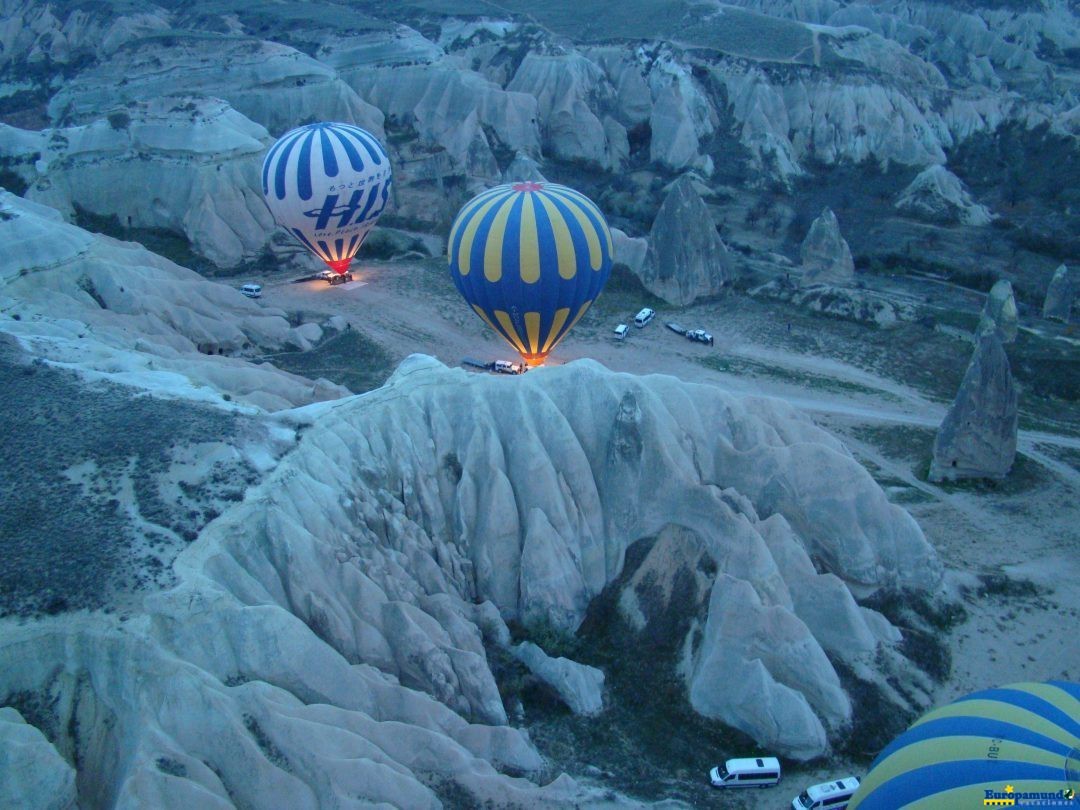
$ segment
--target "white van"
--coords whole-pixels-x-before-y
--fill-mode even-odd
[[[729,759],[723,765],[714,767],[709,774],[712,787],[719,788],[767,787],[778,784],[781,778],[780,762],[774,757],[763,757],[761,758],[751,758]]]
[[[262,289],[261,285],[255,284],[245,284],[240,289],[242,294],[250,298],[257,298],[261,297]]]
[[[628,333],[628,326],[625,324],[618,324],[614,330],[615,340],[621,340],[625,339]]]
[[[859,780],[855,777],[846,777],[841,779],[808,787],[805,791],[792,801],[792,810],[844,810],[859,786]]]
[[[634,318],[635,325],[640,328],[648,324],[656,315],[655,310],[646,307],[640,310]]]

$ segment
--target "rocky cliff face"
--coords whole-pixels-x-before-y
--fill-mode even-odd
[[[261,252],[276,225],[263,201],[259,172],[269,139],[267,131],[223,103],[186,95],[136,102],[86,124],[27,133],[15,130],[6,142],[0,141],[0,156],[15,165],[29,187],[25,197],[57,209],[72,219],[78,210],[103,217],[116,217],[118,227],[163,229],[184,235],[194,249],[220,267],[230,267]],[[117,194],[117,189],[126,187],[129,193]]]
[[[696,190],[690,177],[685,175],[671,186],[650,231],[647,251],[639,273],[643,283],[649,291],[673,304],[686,305],[699,298],[718,294],[726,283],[735,277],[727,249],[714,227],[709,211]]]
[[[980,334],[973,356],[953,405],[947,414],[936,436],[929,479],[936,481],[969,478],[1004,478],[1009,472],[1015,459],[1017,431],[1017,394],[1001,339],[996,329],[987,329]]]
[[[818,284],[827,284],[837,286],[848,286],[854,282],[854,264],[848,244],[841,235],[838,221],[831,209],[826,208],[812,224],[809,231],[803,241],[800,250],[803,272],[800,282],[803,286]]]
[[[0,304],[4,312],[3,330],[34,346],[41,357],[98,375],[153,379],[163,389],[220,402],[226,394],[245,404],[274,411],[344,394],[345,390],[325,380],[317,383],[244,359],[271,348],[309,348],[323,336],[324,328],[315,322],[293,327],[282,310],[261,306],[241,295],[237,289],[213,283],[136,245],[93,234],[67,224],[56,211],[0,191],[0,237],[7,248],[0,255]]]
[[[479,19],[427,12],[405,23],[386,19],[372,6],[343,25],[334,11],[313,7],[300,28],[275,6],[250,14],[183,15],[156,8],[134,14],[124,7],[68,10],[6,0],[0,70],[8,69],[12,94],[0,109],[27,105],[8,120],[72,129],[122,115],[138,122],[141,108],[184,92],[200,110],[224,102],[250,125],[263,126],[271,137],[308,119],[348,119],[388,139],[397,180],[394,212],[413,228],[444,229],[466,198],[500,180],[517,153],[539,162],[552,181],[580,182],[637,230],[650,224],[663,198],[624,186],[666,186],[676,174],[691,169],[718,195],[752,195],[763,188],[788,190],[830,171],[858,165],[870,179],[903,166],[904,181],[885,191],[903,213],[944,225],[979,225],[1004,205],[983,187],[987,173],[961,165],[967,144],[990,142],[1003,131],[1031,141],[1049,137],[1075,141],[1080,77],[1069,55],[1080,45],[1078,20],[1063,0],[1048,0],[1028,9],[964,8],[925,1],[883,4],[741,0],[714,14],[674,13],[656,21],[597,19],[569,34],[547,9],[533,18]],[[203,148],[195,155],[174,155],[183,177],[179,189],[160,196],[162,213],[144,207],[141,218],[185,236],[212,262],[227,267],[260,251],[266,240],[266,211],[248,197],[249,174],[226,152]],[[51,159],[31,172],[37,148],[9,157],[26,135],[4,131],[0,144],[25,181],[59,189],[39,198],[64,210],[80,196],[104,213],[126,214],[94,188],[95,178],[127,177],[147,169],[146,186],[165,187],[158,171],[168,155],[118,141],[100,154],[74,151],[72,167]],[[1065,234],[1070,224],[1048,213],[1047,225]],[[179,116],[171,123],[178,134],[189,127]],[[774,237],[769,251],[789,250]]]
[[[506,618],[576,627],[592,599],[621,573],[627,548],[640,538],[657,538],[622,603],[641,628],[690,581],[704,610],[686,631],[683,660],[656,664],[679,668],[697,710],[739,727],[772,749],[797,758],[818,755],[850,716],[850,705],[824,649],[859,667],[890,650],[897,634],[882,617],[855,605],[848,587],[931,586],[941,566],[912,519],[891,503],[837,441],[775,400],[745,401],[669,378],[616,375],[585,361],[508,380],[468,375],[416,356],[376,393],[289,412],[277,424],[304,427],[301,443],[244,500],[208,526],[176,562],[172,586],[148,595],[127,623],[106,614],[67,616],[2,627],[0,694],[30,716],[64,758],[78,763],[79,802],[115,797],[120,806],[246,805],[315,807],[357,796],[363,801],[432,808],[450,783],[474,799],[520,806],[556,806],[590,800],[590,791],[563,777],[543,788],[505,774],[535,772],[543,762],[525,736],[507,723],[485,646],[507,644]],[[595,684],[569,690],[592,712]],[[815,574],[810,552],[834,573]],[[718,677],[735,665],[742,678]]]

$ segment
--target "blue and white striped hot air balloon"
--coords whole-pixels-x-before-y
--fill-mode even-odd
[[[274,218],[311,251],[338,273],[343,274],[382,212],[389,197],[392,179],[389,158],[379,141],[367,131],[351,124],[337,123],[315,123],[294,129],[282,136],[268,151],[262,167],[263,192]]]
[[[571,188],[551,183],[520,182],[498,186],[476,196],[462,208],[451,229],[448,244],[448,260],[454,284],[479,317],[513,347],[528,364],[539,364],[584,314],[600,292],[611,272],[613,247],[609,228],[601,212],[591,200]]]
[[[849,805],[850,810],[892,810],[896,808],[973,808],[1033,805],[1080,808],[1080,685],[1062,681],[1023,683],[973,693],[925,715],[880,753]]]

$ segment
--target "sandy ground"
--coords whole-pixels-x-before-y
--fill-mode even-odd
[[[917,460],[905,445],[902,431],[915,429],[931,439],[948,404],[928,397],[904,383],[845,362],[828,319],[801,319],[782,308],[776,318],[798,320],[793,324],[726,320],[722,307],[708,304],[668,314],[663,312],[645,329],[632,328],[626,342],[616,342],[611,333],[617,322],[629,322],[640,303],[625,292],[606,293],[548,361],[559,364],[587,356],[618,372],[671,374],[688,381],[715,384],[733,392],[780,397],[809,412],[822,426],[839,433],[882,483],[916,517],[950,569],[945,588],[963,600],[969,618],[950,633],[954,671],[937,696],[940,704],[970,691],[1023,680],[1080,679],[1080,578],[1079,441],[1075,424],[1070,435],[1022,430],[1019,449],[1033,460],[1025,468],[1032,480],[1001,491],[943,489],[915,477]],[[387,349],[396,361],[413,352],[433,355],[448,365],[458,365],[463,357],[515,359],[512,352],[467,309],[436,260],[418,263],[373,263],[355,269],[356,282],[333,288],[322,282],[271,281],[264,285],[264,303],[288,310],[340,314]],[[861,770],[835,761],[826,769],[793,775],[779,791],[753,791],[754,796],[718,798],[718,806],[773,807],[785,805],[802,785]],[[731,373],[701,364],[707,355],[783,370],[783,374],[768,376]],[[979,574],[1002,573],[1035,586],[998,593],[980,592]],[[665,319],[713,332],[715,348],[691,343],[664,328]],[[859,431],[869,426],[875,439],[859,440]]]

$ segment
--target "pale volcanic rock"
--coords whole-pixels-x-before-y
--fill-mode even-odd
[[[976,331],[978,335],[987,330],[995,331],[1003,344],[1009,344],[1016,340],[1019,325],[1018,316],[1018,311],[1011,282],[1001,279],[996,282],[989,292]]]
[[[128,42],[150,35],[163,33],[169,30],[173,17],[164,9],[151,6],[146,11],[115,15],[106,8],[99,11],[91,7],[76,8],[65,14],[62,8],[29,0],[5,0],[0,9],[0,66],[23,61],[33,64],[46,61],[58,64],[68,64],[81,58],[112,54]]]
[[[518,152],[502,174],[502,183],[512,183],[522,181],[529,181],[543,183],[548,182],[542,173],[537,162],[527,154]]]
[[[531,673],[556,691],[560,698],[576,715],[593,715],[602,711],[604,675],[601,670],[575,662],[564,657],[550,657],[537,645],[527,641],[512,647],[512,654],[528,668]]]
[[[1044,302],[1042,314],[1043,318],[1057,320],[1068,323],[1071,315],[1071,310],[1076,294],[1076,283],[1068,267],[1063,263],[1056,270],[1050,282]]]
[[[540,155],[540,135],[537,100],[527,93],[507,91],[480,75],[451,64],[436,63],[372,69],[366,66],[342,66],[342,76],[366,99],[388,116],[412,126],[424,142],[445,148],[455,166],[471,169],[470,174],[482,177],[476,166],[486,166],[481,171],[491,177],[494,158],[489,156],[493,147],[483,129],[490,128],[502,145],[535,156]],[[479,149],[481,158],[470,153]]]
[[[670,303],[684,307],[699,298],[718,294],[726,283],[735,277],[727,249],[717,232],[708,209],[696,190],[692,179],[684,174],[670,188],[653,223],[648,239],[648,248],[640,273],[643,284],[652,292]]]
[[[260,170],[269,136],[265,129],[221,102],[183,96],[135,103],[84,125],[42,131],[38,137],[36,167],[23,169],[28,183],[27,198],[58,209],[72,219],[76,207],[99,216],[115,216],[120,226],[164,229],[183,235],[197,251],[222,268],[232,266],[261,252],[276,225],[262,198]],[[0,135],[0,153],[16,159],[27,147],[7,134],[21,132],[7,128]],[[117,187],[132,187],[132,193],[116,194]]]
[[[634,275],[640,275],[648,250],[648,239],[641,237],[631,237],[618,228],[611,228],[613,251],[613,263],[625,265]]]
[[[613,375],[588,362],[533,372],[507,387],[414,357],[379,391],[311,416],[318,421],[304,436],[310,450],[291,457],[295,472],[283,475],[273,501],[274,516],[259,522],[255,535],[213,560],[214,577],[225,581],[239,571],[257,572],[245,592],[263,594],[315,627],[349,660],[371,661],[453,706],[463,706],[445,687],[457,683],[472,708],[488,686],[464,675],[459,658],[448,652],[462,643],[413,611],[409,633],[387,623],[386,605],[406,592],[451,593],[450,607],[475,598],[491,599],[506,618],[537,618],[573,630],[588,603],[616,573],[624,545],[677,520],[703,538],[711,555],[730,576],[754,582],[769,609],[781,607],[801,629],[800,644],[817,645],[810,632],[792,613],[787,587],[763,540],[725,507],[711,481],[730,485],[748,501],[785,515],[798,536],[847,581],[852,575],[865,587],[890,583],[926,587],[940,567],[913,520],[886,500],[865,472],[832,440],[779,403],[742,405],[707,388],[677,395],[675,380]],[[697,464],[688,462],[671,433],[695,432],[728,422],[722,443],[693,439]],[[831,688],[806,683],[811,707],[824,707],[828,727],[840,722]],[[286,541],[294,551],[287,573],[277,569],[268,550]],[[335,494],[360,479],[368,482],[362,499],[343,501]],[[403,538],[406,568],[383,542],[382,536]],[[485,426],[449,416],[461,408],[483,415]],[[362,568],[325,566],[327,559],[363,559]],[[625,491],[650,493],[625,509]],[[522,429],[521,415],[527,406],[537,429]],[[447,619],[421,601],[422,610],[445,626]],[[256,525],[240,511],[230,526]],[[665,446],[675,455],[656,456],[647,449]],[[533,483],[525,489],[513,485],[523,474]],[[362,440],[352,422],[365,424]]]
[[[318,60],[337,70],[347,82],[352,72],[367,69],[433,63],[445,56],[443,48],[423,36],[417,31],[405,25],[398,24],[389,29],[355,34],[332,34],[321,39],[316,55]]]
[[[224,392],[249,405],[274,410],[345,395],[345,389],[327,382],[318,383],[239,358],[257,347],[309,347],[322,336],[317,323],[292,327],[282,311],[265,307],[241,295],[238,290],[208,280],[136,245],[89,233],[64,222],[57,211],[6,193],[0,194],[0,237],[9,248],[0,255],[0,298],[4,312],[20,317],[3,320],[3,330],[20,338],[43,358],[122,381],[156,380],[163,389],[182,390],[204,386],[201,396],[217,401]]]
[[[277,136],[309,119],[355,123],[384,140],[382,112],[361,99],[331,68],[286,45],[241,37],[217,36],[189,36],[174,33],[177,43],[163,49],[152,39],[135,43],[69,80],[49,102],[48,115],[56,123],[85,123],[135,101],[146,101],[175,94],[180,87],[187,94],[224,99],[231,107]]]
[[[1009,362],[998,331],[992,328],[980,332],[975,350],[955,400],[937,433],[929,476],[931,481],[952,480],[966,478],[1004,478],[1009,472],[1015,459],[1018,421],[1016,388],[1012,378]]]
[[[854,263],[848,244],[842,237],[837,219],[831,209],[825,208],[819,217],[815,219],[801,245],[800,253],[803,272],[800,283],[804,286],[815,284],[827,284],[835,286],[848,286],[854,282]]]
[[[921,171],[900,194],[895,204],[897,209],[928,220],[948,224],[960,224],[978,226],[989,224],[994,218],[988,208],[975,202],[959,178],[943,166],[935,165]]]
[[[506,90],[526,94],[536,98],[544,149],[555,157],[566,160],[580,160],[611,170],[618,170],[621,163],[611,161],[619,158],[620,149],[611,146],[611,130],[623,130],[623,126],[613,119],[607,126],[601,117],[608,109],[613,109],[615,93],[601,68],[580,53],[547,55],[529,52],[522,61]]]
[[[68,810],[76,807],[75,771],[65,760],[39,729],[26,723],[21,714],[10,706],[0,707],[0,805],[7,807],[32,807],[44,810]]]

